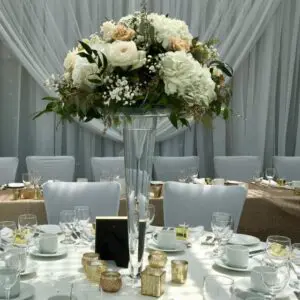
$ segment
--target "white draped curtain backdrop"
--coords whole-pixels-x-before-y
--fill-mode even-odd
[[[176,131],[166,119],[161,120],[158,125],[156,155],[179,156],[195,155],[200,157],[200,176],[209,176],[213,175],[213,155],[257,155],[263,158],[264,166],[270,166],[272,155],[300,155],[300,119],[299,115],[300,85],[300,0],[148,0],[149,10],[185,20],[190,27],[192,34],[203,40],[215,37],[220,41],[218,48],[223,60],[233,66],[235,74],[231,82],[233,89],[232,108],[236,115],[226,122],[219,119],[215,120],[213,129],[205,128],[200,124],[193,124],[191,130],[183,129]],[[0,0],[0,156],[18,156],[20,160],[19,174],[25,171],[25,156],[30,155],[74,155],[76,159],[76,175],[91,178],[90,156],[116,156],[123,155],[122,135],[121,130],[109,129],[105,136],[101,135],[103,127],[99,119],[85,124],[67,123],[58,124],[59,119],[52,113],[33,122],[32,114],[44,107],[45,103],[41,98],[50,93],[42,84],[52,74],[61,73],[65,54],[82,38],[99,31],[99,25],[107,19],[116,19],[140,9],[140,0],[22,0]]]

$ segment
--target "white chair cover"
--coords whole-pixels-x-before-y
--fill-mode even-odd
[[[289,181],[296,180],[300,180],[300,156],[296,157],[278,156],[274,156],[273,159],[273,165],[276,170],[277,174],[276,174],[279,178],[283,178]]]
[[[199,171],[199,157],[194,156],[176,157],[162,157],[158,156],[154,158],[154,179],[156,180],[167,181],[177,181],[179,176],[180,176],[180,171],[189,169],[193,168],[197,168]]]
[[[0,157],[0,185],[6,184],[10,182],[14,182],[15,180],[17,169],[19,161],[17,157]]]
[[[164,186],[164,199],[163,203],[164,211],[164,222],[165,226],[176,226],[185,222],[192,226],[204,225],[205,230],[211,230],[211,217],[213,212],[226,212],[231,214],[234,219],[234,230],[236,231],[238,227],[240,218],[246,197],[246,188],[239,186],[215,186],[194,184],[190,184],[174,182],[167,182]]]
[[[26,159],[27,168],[28,172],[37,172],[41,177],[41,182],[45,182],[49,180],[56,180],[68,182],[72,182],[74,178],[75,166],[75,160],[73,156],[27,156]]]
[[[72,210],[76,206],[83,206],[81,205],[89,206],[91,213],[92,221],[97,216],[118,216],[120,197],[120,185],[115,182],[52,182],[48,181],[43,186],[43,192],[45,203],[47,218],[49,224],[58,224],[60,212],[63,210]]]
[[[258,171],[261,171],[262,166],[261,159],[257,156],[216,156],[214,158],[215,178],[223,178],[226,180],[233,180],[248,181],[252,180]]]
[[[124,157],[92,157],[91,160],[92,171],[93,175],[94,181],[99,181],[101,176],[105,174],[117,175],[124,179]]]

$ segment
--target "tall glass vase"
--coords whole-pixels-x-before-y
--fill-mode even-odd
[[[148,195],[151,177],[154,151],[157,120],[158,115],[139,115],[131,115],[131,119],[124,122],[123,134],[124,142],[124,153],[125,171],[126,191],[128,218],[128,233],[129,255],[130,259],[129,266],[130,276],[135,280],[137,277],[142,263],[144,248],[146,229],[146,221],[149,199]]]

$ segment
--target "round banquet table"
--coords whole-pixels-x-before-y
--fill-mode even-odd
[[[245,272],[238,272],[222,269],[214,265],[214,261],[210,256],[214,246],[204,245],[199,241],[183,252],[168,254],[168,260],[166,268],[166,275],[165,294],[158,299],[171,300],[199,300],[203,299],[201,291],[204,276],[209,275],[225,275],[234,279],[236,283],[244,277],[249,277],[251,273]],[[37,267],[36,275],[21,278],[22,282],[33,285],[35,289],[35,300],[46,300],[50,297],[57,294],[68,294],[69,296],[72,281],[74,281],[74,291],[76,294],[76,285],[80,286],[83,283],[88,283],[83,272],[81,265],[81,255],[92,250],[88,248],[76,247],[74,245],[62,246],[66,247],[67,255],[60,258],[39,258],[29,255],[28,265],[34,263]],[[132,289],[129,285],[129,280],[127,276],[123,276],[123,288],[116,294],[103,293],[99,299],[115,299],[127,300],[141,299],[139,300],[156,299],[149,296],[144,296],[140,294],[140,288]],[[176,285],[171,283],[171,259],[183,259],[189,261],[188,272],[188,278],[186,283],[182,285]],[[113,262],[108,262],[110,269],[119,270],[123,275],[127,274],[127,270],[117,268]],[[148,250],[146,249],[144,257],[144,266],[147,265]],[[97,285],[91,283],[90,286],[91,291],[97,291]],[[288,299],[297,299],[295,295],[291,294]],[[206,234],[199,240],[204,240]],[[88,298],[96,300],[99,298]]]

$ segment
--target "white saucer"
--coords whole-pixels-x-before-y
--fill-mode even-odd
[[[57,249],[59,250],[55,253],[51,254],[50,253],[48,254],[44,253],[40,253],[38,249],[32,249],[29,253],[34,256],[39,257],[49,257],[49,258],[53,257],[57,257],[65,255],[67,253],[67,249],[66,249],[60,248],[62,249]]]
[[[218,259],[215,259],[215,265],[224,269],[226,269],[239,272],[249,272],[255,267],[260,265],[258,261],[255,260],[250,258],[249,261],[248,267],[246,268],[240,268],[231,266],[227,264],[225,259],[220,258],[216,258]]]
[[[176,247],[173,249],[166,249],[159,247],[157,243],[153,240],[150,240],[148,244],[148,248],[152,250],[158,250],[166,252],[180,252],[185,251],[186,247],[187,246],[183,243],[179,241],[176,242]]]
[[[230,244],[240,245],[249,246],[256,245],[260,243],[260,240],[256,237],[250,235],[242,234],[234,234],[230,240],[229,241]]]
[[[26,283],[20,282],[20,294],[19,296],[15,298],[10,298],[13,300],[25,300],[30,299],[34,296],[35,292],[35,288],[31,285]],[[1,299],[6,299],[4,298],[0,298]]]
[[[37,269],[37,264],[33,263],[32,263],[30,265],[26,267],[26,270],[20,273],[20,276],[26,276],[31,274],[36,273]]]
[[[7,186],[7,188],[24,188],[24,183],[8,183]]]
[[[245,278],[235,281],[235,287],[240,290],[246,292],[250,293],[248,294],[254,293],[252,294],[257,293],[256,291],[251,288],[251,280],[249,277],[245,277]],[[287,298],[292,294],[293,294],[294,289],[293,289],[288,285],[287,285],[284,290],[279,293],[276,298],[276,299]]]
[[[43,224],[45,225],[41,225],[37,226],[37,229],[44,233],[59,234],[63,233],[62,232],[61,228],[60,227],[60,226],[53,224]]]

